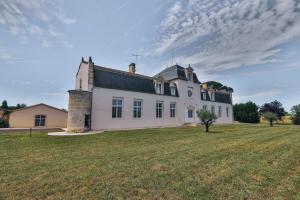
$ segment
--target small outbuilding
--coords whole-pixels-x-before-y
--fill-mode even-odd
[[[47,129],[56,128],[66,128],[67,126],[67,116],[68,114],[66,110],[53,107],[42,103],[35,105],[19,109],[14,111],[10,114],[9,121],[10,128],[43,128]]]

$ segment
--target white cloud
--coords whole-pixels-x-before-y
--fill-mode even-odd
[[[183,64],[193,64],[202,71],[207,72],[213,72],[225,70],[243,66],[261,64],[271,62],[275,62],[274,56],[280,52],[279,45],[294,39],[300,38],[300,4],[299,0],[286,0],[282,1],[268,0],[226,0],[222,1],[216,0],[182,0],[174,3],[172,7],[168,10],[165,18],[160,27],[162,36],[156,45],[154,51],[154,55],[159,56],[169,53],[172,49],[176,49],[182,55],[177,59]]]
[[[76,18],[67,16],[62,8],[63,6],[63,2],[56,0],[51,1],[31,0],[0,0],[0,24],[9,30],[14,36],[18,36],[21,44],[28,44],[29,38],[36,39],[40,41],[42,46],[49,47],[45,40],[49,41],[52,40],[54,44],[58,37],[60,38],[59,40],[66,40],[63,33],[55,30],[55,27],[53,27],[54,22],[59,22],[63,24],[73,24],[77,22]],[[62,42],[58,41],[58,43],[62,44]]]

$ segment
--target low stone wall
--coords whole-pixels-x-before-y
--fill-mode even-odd
[[[69,103],[68,114],[67,131],[82,131],[89,128],[85,126],[85,116],[89,114],[89,122],[91,118],[92,93],[88,91],[76,90],[70,90],[69,93]]]

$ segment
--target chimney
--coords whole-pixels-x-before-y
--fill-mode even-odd
[[[129,66],[129,73],[133,75],[135,75],[136,71],[136,64],[135,63],[131,63]]]

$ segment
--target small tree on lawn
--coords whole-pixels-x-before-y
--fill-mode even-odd
[[[267,112],[263,114],[263,117],[269,121],[270,125],[270,127],[273,127],[273,122],[277,120],[278,120],[277,114],[276,114],[272,112]]]
[[[208,111],[202,110],[198,110],[197,113],[198,117],[205,126],[206,128],[206,132],[209,132],[209,127],[214,123],[217,118],[217,116],[213,113]]]

